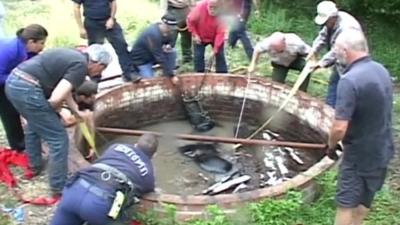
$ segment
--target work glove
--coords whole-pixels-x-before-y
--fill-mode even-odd
[[[342,151],[343,151],[342,146],[339,144],[335,144],[337,145],[333,148],[330,148],[328,144],[326,144],[325,149],[324,147],[326,155],[331,159],[336,161],[337,159],[338,161],[339,157],[336,152],[337,150]]]

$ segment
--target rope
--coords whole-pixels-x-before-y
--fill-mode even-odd
[[[242,104],[240,113],[238,121],[237,126],[235,133],[235,138],[237,138],[239,132],[241,121],[242,123],[242,119],[244,111],[245,103],[246,105],[247,94],[249,87],[250,82],[251,74],[249,71],[247,74],[247,82],[244,94],[243,102]]]

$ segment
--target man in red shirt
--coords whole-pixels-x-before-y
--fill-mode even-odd
[[[213,46],[213,51],[216,61],[216,73],[227,73],[228,70],[224,53],[224,41],[226,32],[226,28],[219,19],[218,16],[222,6],[221,0],[201,0],[191,11],[188,16],[187,21],[188,29],[192,34],[194,42],[194,70],[197,72],[205,72],[205,64],[204,59],[205,47],[210,44]]]

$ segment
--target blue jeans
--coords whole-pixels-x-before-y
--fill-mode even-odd
[[[241,41],[244,48],[245,52],[247,56],[250,60],[252,59],[253,51],[253,47],[249,38],[246,31],[246,22],[240,22],[234,29],[230,31],[229,36],[228,42],[231,47],[235,47],[237,43],[238,39],[239,40]]]
[[[6,82],[6,86],[5,90],[8,98],[20,114],[26,119],[28,123],[25,136],[26,150],[33,170],[37,171],[41,171],[43,166],[42,159],[42,149],[41,140],[47,142],[49,149],[49,181],[52,192],[60,193],[65,185],[68,169],[68,159],[69,141],[67,133],[57,114],[45,97],[42,88],[36,86],[11,74]]]
[[[154,76],[154,71],[152,67],[153,65],[157,63],[155,60],[154,62],[150,62],[146,64],[136,66],[140,75],[141,76],[146,79],[155,77]],[[170,52],[165,52],[166,64],[169,68],[171,70],[175,69],[176,65],[176,61],[177,55],[176,50],[174,50]]]
[[[88,44],[90,45],[96,43],[103,44],[106,38],[110,43],[114,49],[118,57],[119,63],[123,72],[123,77],[130,81],[130,75],[133,71],[131,60],[129,54],[127,47],[127,43],[123,35],[122,27],[115,21],[114,25],[112,29],[107,30],[105,26],[107,20],[94,20],[85,18],[84,22],[84,26],[86,30],[88,37]]]
[[[335,108],[337,92],[337,88],[340,77],[337,69],[335,65],[332,69],[332,72],[329,81],[327,94],[326,99],[326,104],[327,104],[333,108]]]
[[[195,43],[197,44],[194,44],[194,70],[197,72],[201,73],[205,71],[205,63],[204,59],[205,49],[208,44],[209,46],[209,43],[205,43],[199,44]],[[220,50],[216,55],[216,72],[219,73],[227,73],[228,71],[224,53],[224,45],[223,47],[222,45]]]
[[[74,183],[64,189],[62,198],[52,219],[51,225],[81,225],[86,222],[91,225],[107,225],[117,221],[115,221],[107,215],[112,206],[114,197],[113,190],[100,188],[86,180],[79,177]]]

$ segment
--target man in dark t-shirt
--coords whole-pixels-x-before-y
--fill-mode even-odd
[[[102,72],[111,61],[111,56],[103,46],[95,44],[88,47],[87,53],[81,53],[76,50],[63,48],[50,49],[39,55],[34,57],[30,60],[23,63],[13,70],[6,82],[6,94],[8,98],[21,115],[26,119],[28,123],[25,137],[26,147],[32,169],[37,176],[43,170],[41,140],[47,142],[49,149],[49,178],[51,190],[53,195],[59,195],[63,189],[67,175],[68,170],[67,165],[67,159],[69,146],[67,133],[56,112],[61,108],[63,102],[66,101],[68,106],[76,117],[82,117],[82,113],[78,109],[77,104],[73,101],[72,91],[80,86],[84,81],[86,75],[92,76],[97,75]]]
[[[123,77],[125,81],[131,81],[133,74],[131,61],[129,57],[129,53],[127,49],[127,44],[121,27],[117,22],[115,17],[117,6],[116,0],[72,0],[74,4],[74,15],[80,31],[81,38],[88,39],[88,44],[90,45],[96,43],[103,45],[105,37],[108,40],[115,50],[123,73]],[[84,20],[82,23],[81,10],[81,6],[83,6],[83,12]]]
[[[336,225],[362,224],[370,209],[375,194],[383,185],[388,164],[394,153],[392,133],[392,85],[389,72],[380,64],[374,61],[369,57],[367,43],[362,32],[355,29],[349,29],[342,32],[337,38],[334,49],[338,62],[346,66],[345,72],[341,78],[338,85],[335,117],[329,138],[328,156],[333,152],[338,141],[342,140],[343,146],[343,160],[340,166],[336,200],[337,204]]]
[[[132,145],[120,143],[114,144],[107,148],[103,155],[91,166],[83,169],[74,176],[66,187],[63,193],[63,198],[58,207],[52,220],[51,225],[80,225],[86,222],[89,224],[110,224],[113,222],[126,222],[125,214],[132,204],[135,204],[134,199],[140,197],[144,194],[154,191],[155,185],[155,179],[151,159],[158,147],[158,142],[155,136],[150,134],[146,134],[140,137],[136,145]],[[113,208],[115,200],[120,197],[122,193],[124,200],[121,207],[114,213],[109,209]]]

